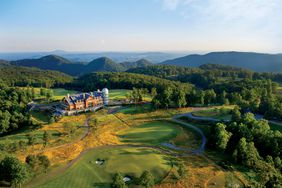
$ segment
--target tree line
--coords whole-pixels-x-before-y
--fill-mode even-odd
[[[56,71],[43,70],[35,68],[16,66],[8,65],[10,66],[0,66],[0,87],[1,85],[12,86],[23,86],[44,87],[48,88],[53,87],[63,87],[65,83],[70,83],[73,79],[72,77],[63,73]]]
[[[43,155],[28,155],[26,158],[25,163],[23,163],[18,159],[15,157],[11,156],[7,156],[3,158],[0,162],[0,181],[4,181],[7,182],[10,187],[21,187],[21,185],[29,180],[33,177],[38,175],[42,173],[46,173],[50,165],[50,162],[47,156]]]
[[[18,88],[1,88],[0,91],[0,135],[4,133],[7,133],[15,130],[22,127],[32,125],[32,122],[31,122],[29,113],[27,111],[27,105],[31,100],[32,96],[27,93],[26,91],[17,89]]]
[[[233,162],[243,165],[255,171],[260,177],[259,183],[254,182],[256,187],[278,187],[282,186],[282,178],[281,174],[282,166],[282,152],[281,148],[282,144],[282,133],[279,131],[272,131],[269,126],[267,121],[263,119],[258,121],[252,113],[246,113],[243,116],[237,107],[232,113],[232,121],[228,123],[218,123],[212,127],[209,142],[209,147],[216,149],[221,152],[223,152],[232,156]]]

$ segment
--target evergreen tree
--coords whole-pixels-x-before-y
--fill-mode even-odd
[[[153,175],[148,171],[146,171],[148,170],[144,171],[140,178],[140,184],[147,188],[150,188],[154,186],[154,184],[155,184]]]
[[[123,177],[120,173],[116,173],[113,178],[113,181],[111,185],[112,188],[125,188],[127,187],[124,181],[123,182]]]

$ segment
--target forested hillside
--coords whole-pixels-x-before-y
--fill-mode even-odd
[[[182,83],[159,78],[156,77],[139,74],[127,73],[122,72],[118,73],[100,72],[96,72],[98,73],[85,74],[87,75],[82,76],[77,79],[72,83],[72,87],[88,91],[97,89],[105,87],[107,87],[110,89],[132,89],[133,87],[140,88],[144,88],[151,89],[155,87],[156,88],[160,90],[164,90],[167,87],[171,87],[175,89],[182,87],[184,87],[184,89],[188,91],[188,90],[192,89],[192,85],[188,83]]]
[[[151,64],[149,61],[142,59],[138,61],[134,62],[129,62],[119,63],[115,62],[111,59],[106,57],[103,57],[95,59],[88,63],[80,63],[72,62],[66,59],[59,56],[53,55],[47,55],[49,56],[45,56],[38,59],[26,59],[15,61],[10,62],[11,64],[19,66],[34,67],[36,67],[45,70],[54,70],[58,71],[74,76],[81,76],[81,75],[93,72],[105,71],[114,72],[121,72],[133,67],[142,67],[147,66]]]
[[[55,71],[41,70],[41,69],[25,67],[8,65],[6,66],[0,66],[0,83],[10,86],[25,86],[30,85],[28,86],[43,87],[50,87],[57,86],[55,87],[61,86],[72,81],[72,77],[63,73]]]

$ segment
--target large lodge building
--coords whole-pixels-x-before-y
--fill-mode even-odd
[[[108,90],[109,89],[105,88],[101,91],[97,91],[85,93],[81,93],[72,95],[68,95],[63,99],[64,113],[64,114],[69,115],[85,111],[94,111],[108,104]]]

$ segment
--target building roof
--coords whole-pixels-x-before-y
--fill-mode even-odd
[[[84,101],[88,99],[90,97],[102,97],[102,92],[100,92],[94,91],[96,92],[85,93],[81,93],[67,96],[66,98],[65,96],[65,100],[70,104],[73,104],[78,102],[79,101]]]

